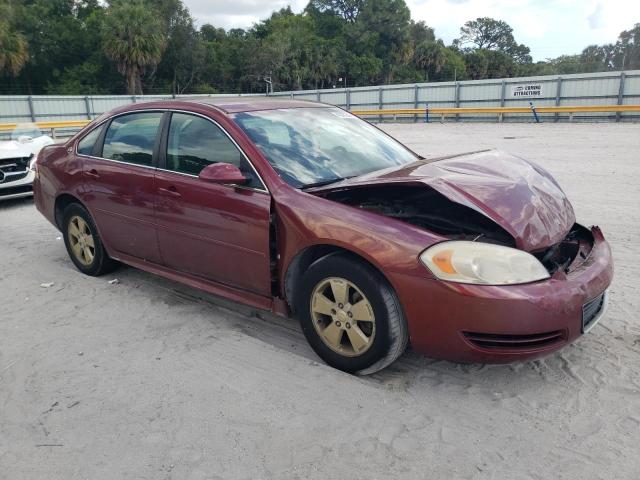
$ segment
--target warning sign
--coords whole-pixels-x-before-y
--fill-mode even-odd
[[[528,98],[537,97],[541,97],[543,91],[542,84],[529,84],[523,85],[512,86],[511,91],[512,97],[517,98],[523,97]]]

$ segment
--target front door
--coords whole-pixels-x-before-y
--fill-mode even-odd
[[[157,194],[155,207],[160,253],[165,264],[171,268],[266,296],[270,295],[270,259],[269,252],[270,196],[238,147],[216,123],[203,117],[184,113],[173,113],[162,143],[167,146],[161,155],[161,168],[156,172],[155,185]],[[239,167],[250,180],[246,186],[218,185],[199,180],[198,175],[204,166],[217,162],[230,163]]]
[[[153,154],[160,130],[162,112],[142,112],[128,114],[116,117],[109,123],[103,142],[92,149],[90,156],[79,147],[78,153],[82,158],[84,183],[86,190],[85,200],[94,218],[105,243],[115,254],[122,253],[155,263],[161,263],[154,220],[154,212],[153,205],[155,197],[154,178],[155,167]]]

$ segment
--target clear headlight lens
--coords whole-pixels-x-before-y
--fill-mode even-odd
[[[461,283],[492,285],[506,285],[527,283],[546,279],[550,277],[549,273],[537,258],[527,252],[503,246],[471,241],[448,241],[434,245],[423,252],[419,257],[422,262],[438,279]]]

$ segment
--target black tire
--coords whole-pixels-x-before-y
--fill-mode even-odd
[[[67,206],[63,213],[61,229],[68,254],[76,267],[83,273],[90,276],[98,276],[106,274],[117,268],[118,263],[109,257],[102,243],[96,226],[89,212],[81,205],[77,203],[72,203]],[[78,217],[84,221],[88,229],[93,240],[93,245],[92,249],[93,255],[91,261],[83,261],[77,257],[72,248],[72,236],[70,233],[72,219],[75,223]]]
[[[295,311],[307,340],[315,352],[330,366],[350,373],[369,374],[381,370],[396,360],[406,349],[408,342],[408,330],[399,300],[393,289],[379,272],[367,264],[347,254],[332,254],[316,261],[308,268],[303,277],[295,299]],[[314,318],[311,305],[313,295],[317,288],[330,278],[344,279],[359,289],[372,308],[375,321],[375,333],[367,350],[360,354],[350,351],[351,356],[342,355],[327,345],[314,326]],[[327,324],[340,322],[333,322],[337,317],[324,316]],[[349,341],[348,335],[342,335],[342,342]]]

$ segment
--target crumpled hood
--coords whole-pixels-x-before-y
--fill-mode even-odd
[[[425,184],[442,194],[450,200],[478,211],[498,224],[514,238],[518,248],[528,251],[541,250],[559,242],[566,236],[575,222],[575,215],[572,207],[558,183],[542,168],[521,158],[500,151],[490,150],[437,159],[421,160],[411,164],[382,170],[311,190],[310,192],[325,192],[372,185],[391,184]]]
[[[27,157],[31,156],[31,149],[20,143],[15,141],[0,141],[0,159],[4,158]]]
[[[47,136],[40,136],[24,142],[14,141],[0,141],[0,159],[9,158],[28,157],[39,152],[44,146],[52,144],[53,140]]]

